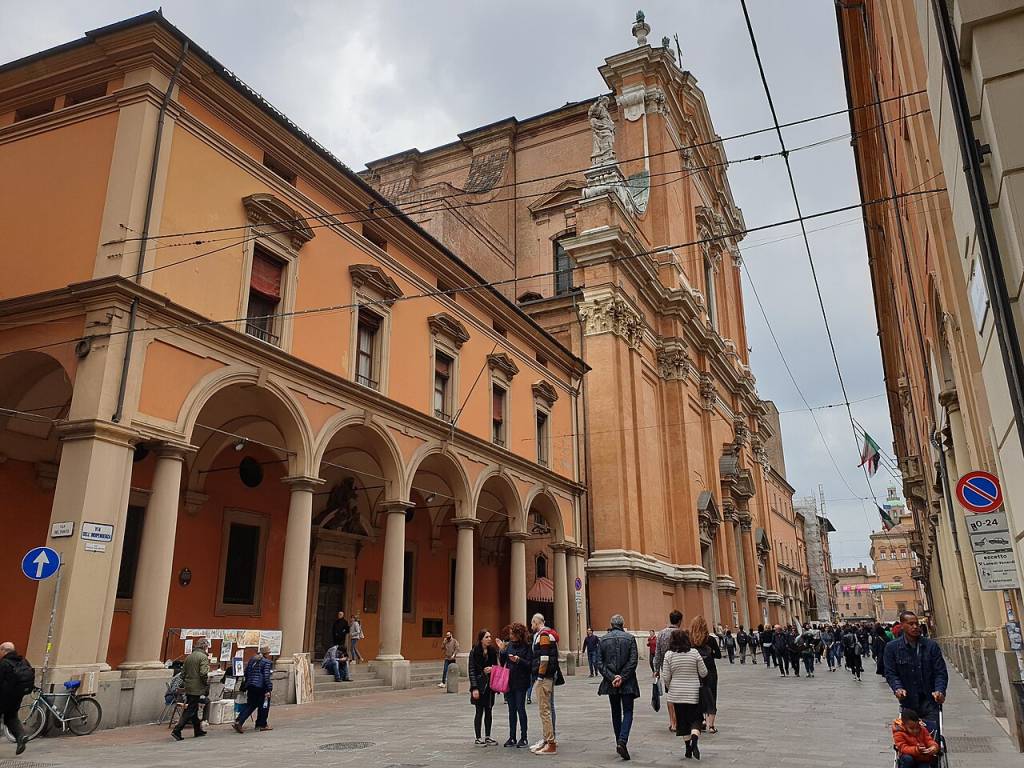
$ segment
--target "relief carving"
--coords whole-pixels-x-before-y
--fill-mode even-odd
[[[733,416],[734,443],[738,446],[746,445],[750,437],[750,433],[747,424],[746,415],[740,412]]]
[[[657,359],[661,378],[668,380],[686,380],[692,367],[692,361],[686,349],[678,342],[671,342],[664,345],[658,352]]]
[[[709,410],[713,409],[717,401],[717,393],[712,376],[708,373],[701,373],[700,377],[699,390],[700,395],[704,409]]]
[[[586,335],[597,335],[605,333],[612,333],[621,337],[634,349],[638,348],[643,337],[645,324],[642,318],[621,296],[611,295],[586,302],[579,307],[580,316],[583,321]]]

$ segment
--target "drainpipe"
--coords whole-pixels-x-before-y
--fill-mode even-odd
[[[1019,441],[1024,446],[1024,362],[1016,329],[981,167],[981,155],[985,152],[975,136],[964,85],[957,57],[957,43],[945,0],[932,0],[931,5],[941,49],[945,79],[950,92],[950,101],[980,249],[985,281],[997,334]]]
[[[189,40],[184,41],[181,54],[176,64],[161,103],[155,135],[154,147],[151,162],[144,218],[135,273],[135,282],[141,285],[153,207],[156,179],[166,113],[182,67],[189,50]],[[115,412],[111,420],[118,424],[122,418],[137,318],[138,298],[134,297],[130,306],[128,326],[124,355],[122,363],[119,388]]]

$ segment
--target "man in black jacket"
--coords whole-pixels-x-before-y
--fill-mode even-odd
[[[635,638],[624,631],[624,618],[618,614],[611,616],[609,630],[600,640],[597,667],[603,679],[599,688],[599,695],[607,695],[610,703],[612,723],[616,741],[616,751],[623,760],[630,760],[627,744],[633,719],[634,701],[640,694],[636,672],[638,661],[638,652]]]
[[[15,645],[10,642],[0,643],[0,715],[10,734],[17,741],[16,754],[21,755],[25,750],[27,742],[18,715],[23,696],[31,690],[30,686],[34,683],[34,671],[25,659],[17,653]]]
[[[350,631],[350,625],[348,621],[345,617],[344,611],[339,611],[336,619],[332,626],[332,637],[335,645],[338,645],[343,648],[347,647],[347,641]]]

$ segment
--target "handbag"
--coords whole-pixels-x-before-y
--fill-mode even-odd
[[[660,711],[661,705],[661,689],[660,682],[654,681],[652,689],[652,696],[651,705],[655,712]]]
[[[509,683],[510,671],[508,667],[500,664],[491,667],[489,686],[492,691],[503,694],[509,692]]]

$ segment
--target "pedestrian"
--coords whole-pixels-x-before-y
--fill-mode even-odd
[[[450,630],[446,632],[442,643],[443,665],[442,678],[438,685],[439,689],[446,687],[449,667],[456,663],[457,658],[460,648],[458,641],[453,636]]]
[[[624,760],[630,760],[627,745],[632,724],[635,699],[641,695],[636,673],[638,662],[638,654],[635,638],[624,631],[624,618],[618,614],[611,616],[609,631],[601,638],[599,646],[598,668],[602,678],[598,693],[608,696],[617,754]]]
[[[758,657],[761,652],[761,643],[760,634],[763,629],[763,625],[758,625],[758,629],[752,629],[749,635],[749,646],[752,664],[757,665],[758,661]]]
[[[529,746],[528,739],[528,723],[526,707],[526,696],[531,684],[532,650],[529,641],[529,630],[521,623],[513,623],[508,629],[509,642],[500,653],[499,658],[509,669],[509,689],[504,696],[509,712],[509,737],[503,746],[521,748]]]
[[[682,627],[683,615],[681,611],[673,609],[668,616],[668,625],[657,633],[657,646],[654,673],[656,678],[660,676],[660,672],[664,656],[668,649],[672,633],[676,630]],[[673,707],[667,707],[669,718],[669,730],[675,732],[676,730],[675,712]]]
[[[557,754],[554,726],[553,707],[554,688],[562,679],[559,663],[558,646],[559,635],[554,630],[546,627],[544,616],[538,612],[532,617],[531,626],[533,631],[532,652],[532,670],[535,677],[534,693],[538,701],[539,714],[543,731],[543,738],[530,748],[534,754]]]
[[[594,634],[592,628],[587,628],[587,634],[583,644],[583,649],[587,656],[590,673],[589,676],[594,677],[598,674],[596,665],[597,657],[597,652],[599,640]]]
[[[743,626],[740,624],[735,637],[739,655],[740,663],[745,665],[746,661],[746,651],[750,639]]]
[[[207,732],[202,727],[202,721],[199,715],[199,708],[203,698],[207,697],[209,690],[208,676],[210,667],[209,662],[210,639],[203,637],[195,640],[192,652],[186,657],[182,670],[182,678],[186,699],[186,706],[176,726],[171,732],[172,738],[179,742],[183,739],[182,730],[188,725],[192,724],[194,738],[205,736]]]
[[[334,644],[341,646],[342,648],[346,648],[348,644],[348,638],[350,631],[350,625],[348,621],[345,617],[345,611],[338,611],[337,617],[332,626],[332,636]]]
[[[773,632],[773,651],[778,668],[782,677],[788,676],[789,672],[789,663],[790,655],[788,651],[788,635],[783,630],[780,624],[775,624]]]
[[[831,649],[831,654],[833,666],[833,671],[839,668],[841,660],[845,664],[842,639],[843,633],[842,625],[837,624],[833,629],[833,641]]]
[[[800,645],[801,657],[805,669],[805,673],[808,678],[813,678],[815,675],[815,659],[818,653],[818,646],[820,639],[816,638],[809,625],[805,623],[803,632],[800,636],[798,643],[798,648]]]
[[[256,655],[249,660],[244,671],[246,701],[232,725],[236,732],[243,733],[245,723],[254,712],[256,713],[255,729],[259,732],[273,730],[268,723],[269,709],[272,692],[272,664],[269,646],[261,646]]]
[[[834,663],[832,649],[835,639],[834,632],[831,625],[826,625],[821,633],[821,642],[824,647],[824,656],[829,672],[834,672]]]
[[[358,649],[358,643],[365,637],[361,621],[360,614],[355,614],[350,626],[350,643],[351,651],[350,656],[352,664],[358,664],[364,661]]]
[[[905,611],[900,614],[901,630],[899,637],[886,645],[884,649],[884,670],[886,681],[901,704],[913,710],[925,721],[929,729],[934,730],[938,727],[938,715],[945,698],[948,681],[948,674],[941,650],[937,643],[929,638],[921,636],[921,628],[916,614],[912,611]]]
[[[9,735],[16,740],[16,755],[20,755],[25,751],[28,739],[25,737],[19,717],[19,711],[23,697],[32,693],[35,686],[35,671],[26,659],[18,653],[13,642],[5,642],[0,645],[0,716],[8,731]]]
[[[692,648],[690,636],[684,630],[676,630],[672,636],[669,650],[664,661],[662,679],[665,689],[665,697],[671,708],[676,709],[677,735],[686,739],[685,757],[700,759],[698,741],[701,730],[703,715],[701,700],[702,681],[707,677],[709,671],[704,660],[698,651]]]
[[[325,652],[325,656],[322,662],[322,667],[333,675],[335,682],[351,682],[349,667],[349,659],[343,647],[334,645]]]
[[[857,637],[861,647],[861,653],[862,657],[866,657],[870,654],[871,636],[866,626],[862,624],[857,631]]]
[[[884,664],[884,653],[888,640],[883,626],[879,622],[875,627],[875,631],[872,637],[872,655],[875,661],[876,667],[876,674],[883,677],[885,673]]]
[[[724,636],[724,645],[731,665],[735,663],[736,646],[737,646],[736,640],[730,629],[726,629]]]
[[[475,745],[482,747],[496,745],[497,741],[491,738],[492,718],[492,710],[494,702],[494,693],[490,686],[490,677],[492,669],[498,662],[498,653],[491,633],[485,629],[481,629],[478,634],[476,643],[469,654],[468,671],[471,701],[475,707],[474,728],[476,737]]]
[[[800,665],[803,653],[803,644],[797,628],[799,625],[789,624],[786,630],[788,658],[789,662],[790,670],[796,678],[800,678]]]
[[[718,683],[717,660],[722,658],[722,652],[717,637],[709,632],[708,626],[703,616],[697,616],[692,620],[689,635],[691,645],[698,653],[703,661],[707,670],[707,675],[703,677],[700,689],[701,710],[704,716],[708,732],[714,734],[719,732],[715,724],[717,713],[717,703]],[[679,732],[677,724],[677,736]]]
[[[843,636],[842,643],[847,667],[853,675],[855,680],[860,682],[863,669],[862,655],[863,651],[856,631],[851,625]]]
[[[653,676],[656,675],[655,663],[657,652],[657,633],[652,629],[649,633],[647,640],[648,655],[649,665]]]
[[[941,749],[926,727],[923,727],[918,714],[912,710],[904,708],[899,719],[893,722],[892,728],[894,747],[898,754],[897,763],[898,768],[924,768],[933,765]]]
[[[773,629],[770,625],[766,627],[759,625],[759,630],[763,659],[766,669],[769,670],[774,666],[776,661],[774,650],[774,633]]]

